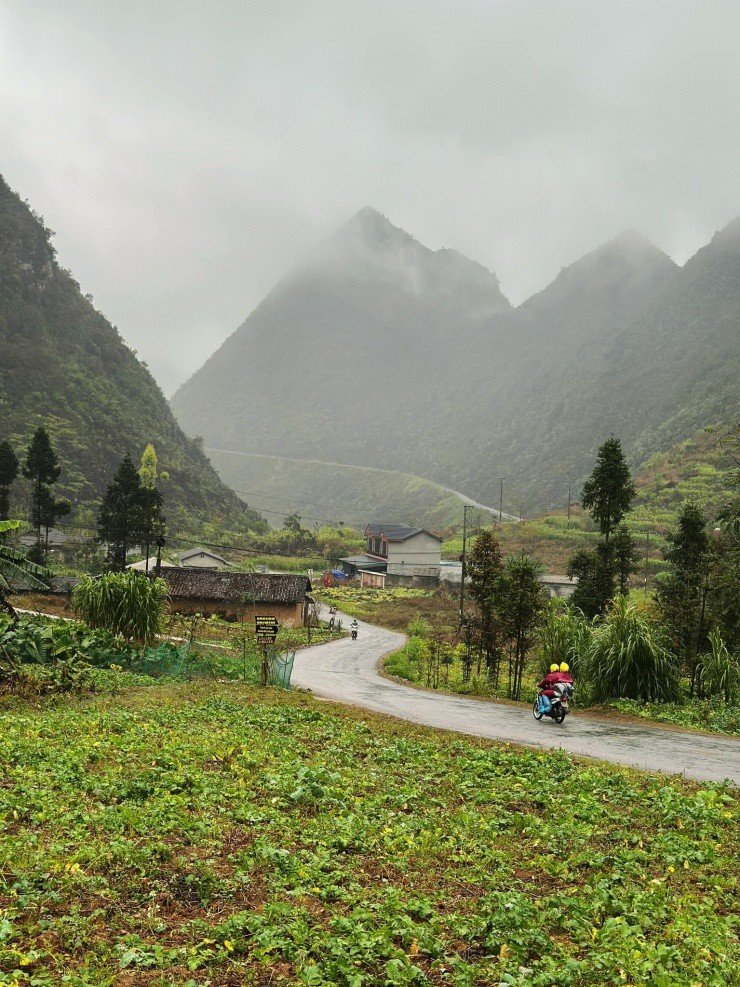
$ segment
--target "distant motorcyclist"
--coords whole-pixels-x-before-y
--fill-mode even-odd
[[[350,625],[351,636],[352,640],[356,640],[358,635],[359,628],[359,624],[357,620],[353,619]]]

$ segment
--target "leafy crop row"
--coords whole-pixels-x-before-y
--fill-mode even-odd
[[[738,983],[737,897],[740,854],[737,793],[724,787],[698,786],[604,766],[580,766],[562,752],[544,753],[461,739],[328,708],[308,699],[203,683],[31,707],[20,704],[0,712],[0,864],[1,870],[0,983],[19,985],[211,985],[281,983],[362,985],[387,984],[635,985],[724,987]]]

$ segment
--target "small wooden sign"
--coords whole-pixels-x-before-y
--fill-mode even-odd
[[[264,644],[274,642],[278,634],[279,626],[277,618],[270,616],[255,616],[255,630],[256,642]]]

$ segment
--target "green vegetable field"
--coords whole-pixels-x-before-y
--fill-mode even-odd
[[[316,702],[308,697],[228,684],[202,683],[137,688],[91,699],[59,697],[28,704],[7,698],[0,706],[0,983],[16,985],[145,985],[338,984],[356,987],[373,984],[652,985],[659,987],[722,987],[740,983],[737,904],[740,851],[738,796],[732,789],[689,784],[544,753],[436,733]]]

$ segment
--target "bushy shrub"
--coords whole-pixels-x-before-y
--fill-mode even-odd
[[[429,637],[432,629],[428,621],[421,617],[417,617],[408,624],[407,632],[410,637],[423,638]]]
[[[579,609],[559,600],[550,600],[547,606],[544,621],[539,633],[539,667],[543,676],[549,670],[549,666],[553,663],[567,662],[575,679],[582,672],[592,637],[592,626]]]
[[[165,581],[158,579],[150,579],[142,573],[130,571],[122,573],[108,573],[94,579],[83,575],[72,594],[72,606],[91,627],[104,629],[125,639],[143,644],[151,643],[164,629],[168,600]]]
[[[740,654],[730,654],[722,639],[719,631],[716,627],[709,635],[711,651],[701,656],[699,660],[699,671],[701,692],[706,695],[720,697],[727,703],[735,702],[740,694]]]
[[[677,661],[668,649],[665,628],[652,621],[624,597],[619,595],[602,621],[595,628],[584,668],[592,696],[597,701],[624,698],[644,700],[673,701],[678,697],[678,684]]]

